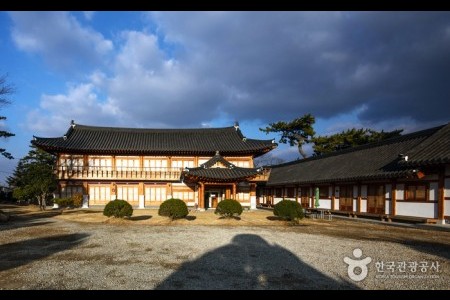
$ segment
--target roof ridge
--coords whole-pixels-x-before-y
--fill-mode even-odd
[[[191,128],[152,128],[130,127],[124,127],[102,126],[96,126],[79,124],[75,124],[74,128],[79,128],[87,130],[99,130],[122,131],[176,131],[197,131],[220,130],[231,130],[231,128],[234,132],[235,130],[234,126],[224,127],[213,127]],[[68,131],[73,127],[71,126]]]

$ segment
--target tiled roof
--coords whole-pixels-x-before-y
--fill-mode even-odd
[[[435,133],[424,141],[406,153],[408,160],[402,163],[409,166],[416,166],[435,165],[439,164],[450,163],[450,123],[441,128]]]
[[[64,137],[51,138],[34,137],[33,144],[49,152],[113,154],[167,155],[213,155],[218,150],[225,155],[250,155],[259,156],[275,148],[278,145],[271,140],[258,140],[245,138],[238,127],[187,129],[146,129],[128,128],[98,127],[73,124]]]
[[[284,164],[272,167],[270,176],[267,185],[323,183],[331,182],[361,180],[396,178],[413,176],[415,171],[413,168],[402,164],[400,154],[405,154],[436,134],[446,127],[440,126],[433,128],[416,132],[379,142],[351,148],[317,157],[313,157]],[[448,153],[448,149],[445,151],[441,149],[442,153]],[[436,141],[431,141],[432,144],[439,143]]]
[[[183,172],[183,176],[189,181],[219,182],[237,182],[247,180],[252,178],[256,176],[262,172],[262,168],[247,168],[237,167],[223,158],[217,151],[215,155],[210,160],[195,168],[188,168]],[[215,167],[218,163],[223,165],[221,167]]]

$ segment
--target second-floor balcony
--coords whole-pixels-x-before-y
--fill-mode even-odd
[[[57,178],[66,180],[77,179],[84,179],[93,180],[97,179],[102,180],[108,179],[115,180],[160,180],[164,181],[171,180],[180,180],[182,169],[180,168],[166,168],[160,167],[150,168],[152,167],[144,168],[133,167],[131,168],[123,168],[113,169],[110,167],[57,167],[56,172]]]

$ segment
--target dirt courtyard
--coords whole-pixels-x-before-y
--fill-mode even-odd
[[[450,231],[409,227],[341,219],[325,220],[304,219],[298,226],[291,226],[282,221],[274,219],[270,210],[244,211],[240,220],[221,219],[211,212],[190,212],[187,219],[173,221],[157,216],[157,210],[135,210],[132,218],[128,220],[111,219],[103,216],[101,210],[50,210],[42,212],[31,206],[0,205],[0,209],[11,215],[10,222],[0,224],[0,289],[446,289],[450,289]],[[344,260],[345,256],[355,262],[368,257],[370,261],[349,271],[349,266]],[[360,281],[351,280],[349,273],[359,276],[366,265],[368,273],[366,277]]]

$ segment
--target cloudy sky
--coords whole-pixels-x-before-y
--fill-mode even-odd
[[[151,12],[0,12],[0,74],[8,74],[8,81],[16,86],[12,105],[1,108],[0,113],[8,118],[0,127],[16,133],[15,137],[0,141],[0,148],[7,148],[16,158],[12,162],[0,157],[0,183],[13,169],[20,158],[26,154],[32,136],[63,136],[72,119],[78,124],[135,127],[215,127],[230,126],[238,119],[245,135],[251,138],[271,139],[277,136],[260,133],[257,129],[277,120],[289,120],[311,112],[316,118],[316,131],[320,134],[328,134],[352,127],[366,127],[389,130],[402,128],[409,132],[450,122],[450,12]],[[297,149],[281,146],[272,153],[286,160],[298,158]]]

